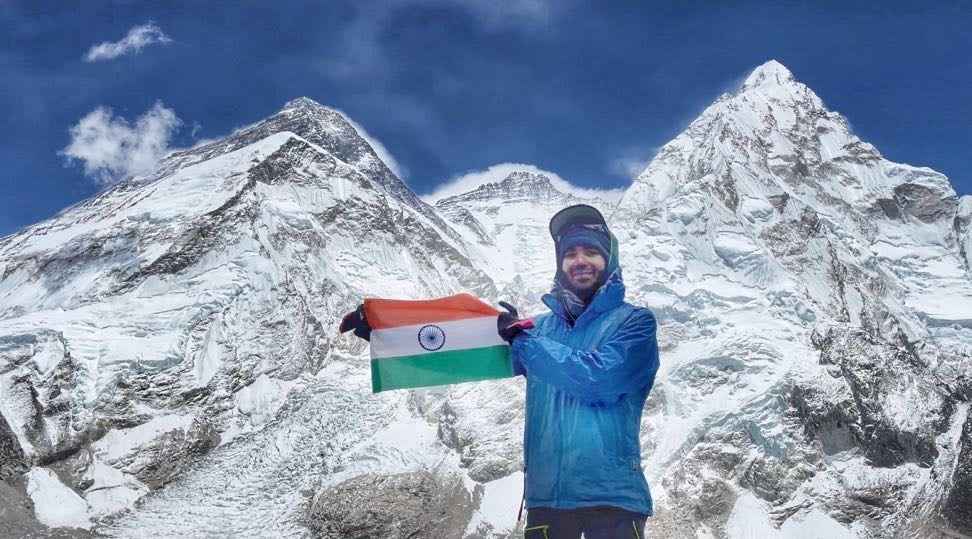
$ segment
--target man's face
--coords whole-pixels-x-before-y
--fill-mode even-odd
[[[564,254],[561,265],[561,271],[566,276],[568,286],[581,296],[586,296],[594,292],[595,288],[599,282],[606,266],[606,261],[597,249],[584,245],[569,248]]]

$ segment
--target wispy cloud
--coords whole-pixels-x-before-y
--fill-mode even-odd
[[[172,40],[156,24],[150,23],[133,27],[124,38],[116,42],[105,42],[92,46],[85,55],[84,60],[88,62],[111,60],[130,53],[137,53],[149,45],[170,43]]]
[[[659,148],[652,148],[646,149],[639,147],[630,147],[616,154],[608,163],[608,172],[614,174],[622,176],[629,179],[634,179],[645,170],[657,152]]]
[[[427,3],[449,4],[468,9],[477,19],[481,23],[488,27],[496,28],[513,27],[519,27],[525,30],[530,30],[550,22],[553,15],[556,2],[548,0],[509,0],[500,2],[493,0],[421,0]]]
[[[454,9],[467,14],[485,30],[518,30],[536,35],[548,27],[563,3],[550,0],[384,0],[378,2],[360,2],[357,13],[345,27],[340,50],[322,60],[322,65],[329,76],[339,79],[354,79],[367,78],[372,84],[375,76],[387,72],[392,63],[381,43],[381,34],[393,26],[395,16],[415,8],[439,8]]]
[[[69,130],[71,141],[59,154],[66,156],[70,163],[80,162],[83,166],[85,174],[102,184],[115,183],[129,176],[150,172],[164,155],[170,151],[169,145],[172,136],[183,123],[172,109],[166,108],[161,102],[157,102],[131,125],[124,117],[116,116],[109,107],[99,107],[86,115]]]
[[[562,10],[567,0],[512,0],[499,2],[487,0],[363,0],[356,3],[354,13],[336,36],[328,36],[327,54],[317,57],[312,63],[322,75],[346,87],[359,87],[353,96],[344,101],[347,109],[373,108],[378,104],[391,112],[395,125],[423,134],[418,144],[440,151],[449,145],[447,122],[429,103],[428,99],[414,97],[394,83],[400,62],[386,41],[387,33],[396,29],[397,18],[419,9],[446,10],[465,16],[484,31],[507,31],[527,33],[535,37],[542,36],[552,27],[551,23]],[[405,181],[408,172],[378,145],[373,145],[384,161]],[[448,73],[439,73],[438,86],[452,84],[457,92],[462,92],[461,81]],[[508,72],[512,66],[504,66]]]
[[[488,183],[499,183],[514,172],[526,172],[545,175],[550,179],[552,185],[558,190],[582,198],[598,198],[610,202],[615,202],[623,195],[624,189],[591,189],[578,187],[570,183],[555,173],[541,169],[533,165],[518,163],[501,163],[482,170],[472,171],[452,178],[446,181],[431,193],[419,196],[427,203],[433,204],[438,200],[448,197],[468,192]]]
[[[377,139],[372,136],[359,124],[342,111],[335,109],[358,133],[373,149],[378,156],[392,171],[398,178],[404,180],[407,174],[407,170],[396,160],[386,146]]]

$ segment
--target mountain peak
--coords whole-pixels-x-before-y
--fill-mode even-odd
[[[500,182],[500,185],[505,187],[522,186],[531,186],[543,188],[553,188],[552,184],[549,177],[543,174],[522,170],[524,171],[516,171],[512,172]]]
[[[291,100],[286,103],[281,110],[281,112],[293,109],[326,109],[327,107],[310,98],[305,96],[301,96]]]
[[[437,206],[445,205],[459,201],[495,199],[505,200],[524,199],[541,199],[545,200],[566,198],[570,196],[557,189],[549,176],[541,173],[527,170],[514,170],[497,182],[487,182],[467,192],[444,198],[436,202]]]
[[[752,71],[743,84],[743,88],[748,88],[767,85],[778,85],[794,80],[792,72],[782,64],[775,59],[771,59],[758,67]]]
[[[381,157],[364,131],[341,111],[321,104],[305,95],[287,102],[278,112],[267,118],[237,131],[227,137],[184,152],[175,153],[163,167],[159,175],[169,173],[177,168],[200,162],[243,147],[276,134],[288,132],[296,135],[347,164],[355,167],[363,174],[391,195],[416,209],[443,228],[450,235],[455,233],[422,201],[408,188]]]

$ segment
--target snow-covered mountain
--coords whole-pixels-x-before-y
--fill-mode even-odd
[[[382,537],[510,537],[521,492],[522,381],[518,379],[370,395],[367,350],[355,338],[335,335],[338,318],[366,296],[418,298],[469,291],[489,301],[512,300],[526,312],[539,312],[555,268],[547,220],[565,205],[584,201],[601,208],[619,239],[629,301],[653,308],[660,322],[662,367],[643,422],[644,463],[656,502],[650,537],[948,537],[972,533],[972,263],[972,197],[957,198],[946,177],[931,170],[891,162],[851,133],[846,121],[774,60],[757,68],[735,92],[722,96],[659,153],[619,200],[590,198],[563,190],[538,168],[514,170],[502,180],[426,204],[407,188],[345,116],[304,97],[291,102],[275,115],[222,139],[167,157],[155,173],[126,182],[0,242],[0,533],[43,534],[50,528],[122,537],[259,535],[344,537],[351,530]]]
[[[969,509],[967,464],[970,451],[968,405],[972,367],[972,281],[963,252],[962,211],[946,178],[932,170],[892,163],[850,132],[845,121],[779,63],[771,61],[755,70],[735,93],[724,95],[660,152],[628,190],[615,217],[617,227],[627,231],[630,257],[622,258],[628,280],[639,283],[633,297],[657,310],[667,346],[661,379],[645,429],[651,442],[648,461],[678,528],[699,529],[698,516],[712,534],[785,536],[810,523],[824,527],[819,536],[891,536],[916,530],[928,537],[937,528],[969,531]]]
[[[168,516],[185,488],[187,505],[233,521],[239,535],[297,511],[303,490],[312,489],[345,461],[378,449],[352,447],[394,421],[400,395],[371,397],[362,344],[335,334],[335,321],[367,292],[396,297],[441,296],[461,288],[487,298],[495,295],[492,280],[467,257],[460,236],[373,157],[369,147],[339,114],[303,98],[290,103],[279,114],[223,140],[169,157],[153,177],[132,179],[47,221],[0,240],[0,438],[8,449],[0,462],[15,492],[29,492],[37,519],[46,525],[90,528],[94,520],[120,511],[148,492],[183,478],[147,501],[135,519],[121,519],[114,530],[123,536],[152,518],[154,503]],[[196,526],[208,530],[212,521],[168,520],[158,531],[177,535]],[[196,486],[210,472],[182,473],[206,452],[218,481]],[[265,505],[248,499],[248,492],[264,492]],[[232,471],[235,489],[223,486],[226,471]],[[264,482],[281,481],[273,497]],[[293,518],[288,527],[305,529]]]

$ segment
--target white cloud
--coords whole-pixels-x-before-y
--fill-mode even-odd
[[[152,171],[162,157],[170,151],[169,144],[173,133],[183,124],[172,109],[168,109],[159,101],[132,124],[120,116],[116,117],[109,107],[99,107],[86,115],[69,130],[71,141],[60,153],[68,158],[70,162],[80,161],[83,165],[85,174],[104,184],[114,183],[132,175],[144,174]]]
[[[336,109],[332,109],[339,113],[375,151],[378,156],[392,171],[398,178],[404,180],[407,170],[395,159],[387,148],[382,143],[372,136],[359,124],[342,111]]]
[[[598,198],[612,203],[618,201],[624,193],[624,189],[591,189],[574,186],[555,173],[543,170],[533,165],[516,163],[501,163],[484,170],[474,171],[453,177],[442,184],[431,193],[419,196],[427,203],[434,204],[437,200],[471,191],[482,185],[500,182],[514,172],[519,171],[546,175],[550,180],[552,185],[561,192],[572,194],[581,198]]]
[[[608,163],[608,171],[614,174],[621,175],[627,178],[632,179],[640,175],[647,167],[659,149],[653,148],[647,151],[641,150],[637,148],[630,148],[622,152]]]
[[[139,52],[142,48],[156,43],[165,44],[172,41],[158,26],[150,22],[146,24],[133,27],[124,38],[116,42],[105,42],[92,46],[87,52],[84,58],[86,62],[93,62],[114,59],[126,54]]]

